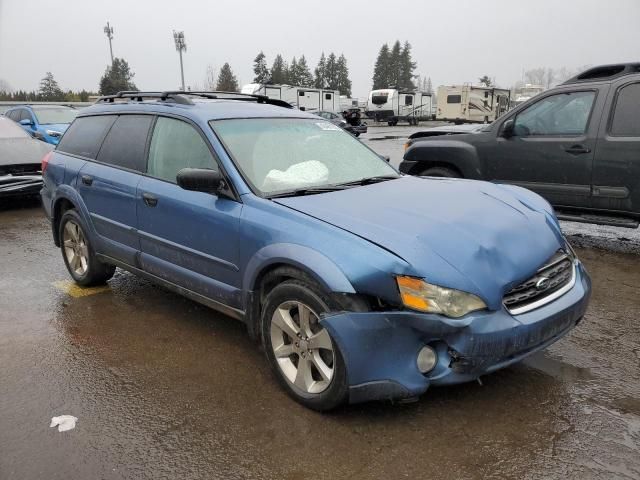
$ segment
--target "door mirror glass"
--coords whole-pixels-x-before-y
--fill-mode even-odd
[[[224,189],[224,184],[223,179],[219,171],[210,169],[192,168],[182,168],[177,174],[176,181],[179,186],[186,190],[217,194]]]
[[[510,120],[507,120],[503,123],[502,128],[501,136],[505,138],[510,138],[514,136],[514,120],[512,119],[508,119]]]
[[[19,123],[24,126],[31,126],[33,125],[33,121],[29,119],[21,119]]]

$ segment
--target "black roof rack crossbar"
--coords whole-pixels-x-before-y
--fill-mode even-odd
[[[175,91],[164,91],[160,92],[156,91],[151,92],[133,91],[121,91],[113,95],[101,96],[95,103],[113,103],[118,99],[127,99],[140,102],[147,99],[157,99],[163,101],[170,100],[175,103],[190,105],[194,104],[188,96],[212,99],[222,99],[242,101],[255,101],[259,103],[269,104],[286,108],[294,108],[291,104],[279,99],[272,99],[264,95],[246,94],[236,92],[218,91],[185,91],[177,90]]]

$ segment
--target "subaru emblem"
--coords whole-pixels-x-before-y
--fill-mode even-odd
[[[550,279],[546,277],[542,277],[536,282],[535,286],[538,291],[542,291],[547,289],[549,287]]]

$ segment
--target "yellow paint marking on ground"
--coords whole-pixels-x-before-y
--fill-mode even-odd
[[[82,287],[78,285],[71,281],[66,280],[64,281],[52,282],[52,285],[72,297],[77,298],[83,297],[105,292],[111,290],[108,285],[93,287]]]

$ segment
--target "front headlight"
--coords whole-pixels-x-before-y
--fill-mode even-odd
[[[428,283],[421,279],[404,276],[397,276],[396,279],[403,304],[407,307],[424,312],[442,314],[449,317],[458,318],[463,316],[473,311],[487,309],[486,305],[480,298],[475,295],[461,291],[437,286]]]
[[[62,136],[62,133],[58,131],[50,130],[46,130],[47,135],[57,138]]]

